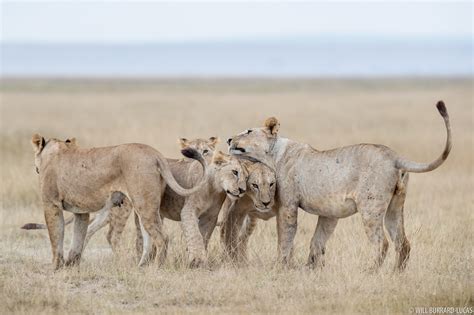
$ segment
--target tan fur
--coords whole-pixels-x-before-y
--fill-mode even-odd
[[[119,209],[112,209],[108,218],[105,218],[106,222],[92,222],[101,227],[104,226],[110,221],[108,236],[107,238],[113,250],[116,251],[119,246],[119,240],[131,210],[120,211]],[[211,164],[213,155],[218,141],[218,137],[211,137],[208,139],[199,139],[188,140],[184,138],[178,139],[182,149],[189,148],[194,149],[205,157],[206,163]],[[184,159],[167,159],[172,173],[180,184],[187,185],[183,178],[186,177],[195,161],[186,158]],[[161,209],[166,208],[174,208],[182,207],[183,198],[168,187],[166,187],[161,206]],[[135,221],[137,224],[137,236],[136,245],[137,253],[141,256],[143,248],[143,238],[140,229],[138,218],[136,216]],[[98,229],[90,225],[87,235],[89,239]],[[173,218],[173,220],[179,220],[179,214]],[[151,253],[154,255],[154,248]],[[165,218],[161,215],[162,220]],[[98,220],[102,219],[98,216]]]
[[[188,259],[190,267],[195,267],[206,265],[207,260],[206,249],[211,235],[215,227],[221,205],[225,198],[236,198],[243,195],[245,188],[245,175],[244,170],[237,159],[219,152],[215,152],[215,157],[209,167],[208,184],[199,192],[185,198],[179,196],[170,191],[166,191],[165,196],[160,211],[160,216],[176,221],[182,221],[181,226],[187,243],[189,259]],[[186,174],[182,174],[181,181],[183,184],[193,182],[197,174],[195,164],[188,169]],[[239,172],[238,176],[234,175],[234,171]],[[136,227],[138,232],[139,226]]]
[[[246,174],[237,159],[221,152],[215,152],[212,158],[208,157],[210,163],[207,177],[208,181],[201,190],[190,196],[184,198],[167,187],[164,194],[160,209],[160,217],[182,222],[182,228],[187,242],[190,266],[195,267],[206,264],[206,250],[208,242],[216,223],[219,210],[222,203],[227,194],[231,198],[242,196],[245,189],[245,182]],[[197,162],[181,160],[169,160],[170,168],[173,175],[181,185],[186,186],[191,185],[202,176],[202,171]],[[107,218],[98,217],[99,220],[110,220],[110,227],[108,238],[114,251],[118,246],[118,240],[128,217],[125,213],[129,213],[112,208]],[[198,139],[186,141],[186,145],[194,148],[199,152],[214,152],[215,136],[207,140]],[[141,252],[144,242],[142,236],[140,223],[136,217],[137,235],[137,251]],[[88,234],[89,239],[96,230],[91,230],[93,223]],[[209,147],[202,146],[202,141],[208,141]],[[239,172],[238,177],[233,172]],[[149,254],[152,255],[152,249]]]
[[[175,209],[164,207],[161,215],[173,217],[179,213],[181,218],[184,235],[187,241],[189,258],[191,266],[196,266],[205,265],[207,260],[206,253],[206,249],[212,232],[215,228],[221,206],[225,198],[238,198],[242,196],[246,189],[246,173],[239,160],[231,156],[216,152],[212,166],[208,168],[211,170],[215,167],[215,171],[210,173],[208,177],[210,179],[207,189],[203,188],[201,192],[185,198],[183,207]],[[194,224],[198,221],[198,225]]]
[[[247,191],[243,198],[235,199],[226,198],[226,199],[221,208],[218,221],[216,226],[223,226],[225,223],[231,211],[234,211],[239,204],[246,205],[246,210],[257,209],[264,213],[271,210],[273,205],[276,185],[276,179],[274,171],[270,168],[262,163],[254,161],[242,159],[241,162],[248,175],[247,180]]]
[[[403,226],[403,203],[405,199],[408,177],[406,172],[427,172],[439,166],[447,157],[451,148],[451,136],[449,118],[445,105],[441,100],[437,105],[438,110],[445,121],[448,136],[443,154],[432,163],[416,163],[400,157],[389,148],[381,145],[359,144],[327,151],[318,151],[308,145],[280,137],[277,133],[279,124],[275,118],[268,119],[263,127],[250,129],[228,140],[229,150],[232,154],[253,158],[273,167],[277,177],[277,207],[278,253],[279,261],[287,263],[290,259],[297,227],[297,212],[298,206],[305,211],[319,216],[318,223],[311,242],[308,265],[312,267],[322,263],[326,243],[336,227],[338,219],[346,217],[359,212],[373,251],[374,263],[369,269],[375,269],[383,263],[388,245],[383,229],[384,221],[390,236],[396,247],[398,258],[397,267],[403,269],[409,256],[410,248]]]
[[[243,197],[236,200],[231,200],[227,198],[223,205],[219,215],[220,217],[217,225],[221,227],[221,240],[224,245],[226,251],[232,259],[239,260],[245,260],[246,256],[247,242],[255,227],[257,222],[257,218],[262,218],[267,220],[276,215],[272,208],[274,204],[274,199],[276,188],[276,177],[274,171],[270,168],[262,163],[243,160],[243,165],[249,174],[247,178],[247,191]]]
[[[160,208],[161,199],[166,183],[180,194],[189,195],[201,189],[206,183],[207,179],[203,176],[192,189],[186,189],[180,186],[173,177],[166,161],[159,152],[148,146],[141,144],[127,144],[109,147],[86,149],[79,148],[75,142],[70,140],[62,141],[55,139],[46,140],[37,134],[32,137],[32,142],[35,153],[35,164],[39,175],[40,191],[53,253],[53,262],[55,269],[59,268],[64,264],[63,253],[64,222],[62,210],[74,213],[75,221],[73,242],[66,265],[78,263],[83,249],[89,218],[89,213],[113,207],[117,196],[129,199],[142,221],[144,230],[151,235],[154,243],[161,252],[166,252],[167,239],[161,230],[161,221],[156,219],[156,210]],[[190,149],[182,152],[197,158],[205,169],[206,164],[202,157],[194,150]],[[142,264],[146,257],[142,257]]]

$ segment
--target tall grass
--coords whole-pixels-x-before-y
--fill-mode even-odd
[[[134,81],[92,80],[1,80],[0,185],[0,309],[4,313],[102,313],[145,312],[314,313],[324,312],[355,313],[409,313],[413,306],[473,306],[472,240],[473,211],[473,103],[472,80],[401,80],[394,80],[139,80]],[[25,231],[18,229],[23,223],[43,220],[30,140],[33,133],[59,138],[76,137],[79,145],[87,147],[139,142],[151,145],[170,157],[179,157],[178,136],[186,138],[219,136],[222,140],[249,127],[259,126],[268,115],[280,118],[282,135],[324,149],[361,142],[386,144],[411,160],[432,161],[442,150],[445,139],[444,125],[435,108],[437,99],[445,100],[452,120],[454,148],[445,164],[432,173],[411,175],[405,210],[405,226],[413,249],[407,270],[401,274],[393,272],[394,259],[393,244],[381,272],[369,275],[363,271],[368,261],[367,240],[358,214],[340,221],[327,247],[326,267],[313,271],[303,268],[318,217],[300,211],[293,267],[284,270],[275,265],[276,249],[275,219],[260,223],[249,243],[250,260],[248,266],[235,266],[222,258],[218,227],[212,237],[209,253],[212,270],[191,270],[186,268],[186,250],[178,223],[165,220],[166,230],[171,240],[169,255],[164,266],[136,267],[134,251],[134,231],[130,224],[123,237],[123,254],[114,257],[105,239],[105,230],[98,233],[87,247],[80,267],[52,272],[49,242],[46,231]],[[223,140],[219,148],[226,150]]]

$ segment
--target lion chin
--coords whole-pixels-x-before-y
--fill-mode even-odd
[[[270,212],[273,209],[268,207],[267,208],[263,208],[256,205],[254,205],[255,207],[259,212],[266,213]]]

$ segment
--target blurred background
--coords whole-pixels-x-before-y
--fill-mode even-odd
[[[2,14],[1,33],[2,77],[26,77],[37,76],[60,77],[376,77],[399,76],[472,76],[472,2],[445,1],[401,2],[369,1],[297,3],[241,2],[226,3],[212,2],[141,2],[3,1],[1,5]]]
[[[81,1],[66,0],[60,1],[0,1],[0,313],[145,313],[283,313],[406,314],[416,306],[465,306],[474,304],[472,227],[474,223],[474,182],[472,2],[441,1],[253,2],[156,2]],[[27,222],[44,222],[30,139],[33,133],[61,139],[76,137],[80,147],[94,147],[136,142],[152,145],[168,157],[181,157],[177,138],[229,137],[250,127],[259,127],[268,116],[278,117],[281,123],[280,134],[322,150],[357,143],[381,143],[413,161],[430,162],[441,153],[447,133],[434,104],[442,98],[448,106],[453,132],[453,149],[447,161],[437,170],[426,174],[411,174],[405,210],[405,227],[413,250],[407,270],[401,275],[391,272],[395,256],[392,244],[383,271],[372,275],[362,272],[367,265],[368,242],[358,214],[340,221],[327,247],[325,269],[313,272],[303,268],[318,217],[300,211],[295,246],[295,268],[282,271],[274,267],[276,251],[275,219],[259,223],[249,243],[249,265],[242,268],[222,262],[218,230],[211,239],[209,255],[215,270],[189,270],[184,263],[187,254],[179,223],[167,220],[164,227],[170,238],[170,251],[165,266],[138,269],[134,259],[134,228],[129,224],[123,239],[128,253],[119,259],[113,256],[102,229],[87,246],[80,272],[50,272],[50,247],[46,231],[26,231],[18,228]],[[218,149],[227,150],[223,140]]]

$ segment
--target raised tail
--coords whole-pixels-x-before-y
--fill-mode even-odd
[[[47,225],[46,224],[34,223],[27,223],[21,227],[21,229],[30,230],[47,229]],[[74,215],[72,215],[65,220],[65,225],[67,225],[73,222],[74,218]]]
[[[188,147],[180,151],[186,157],[197,160],[201,164],[203,168],[203,175],[199,182],[193,187],[189,189],[184,188],[177,182],[172,173],[168,164],[167,160],[158,152],[157,161],[162,175],[166,182],[170,187],[173,191],[182,196],[188,196],[200,190],[207,180],[207,163],[199,152],[192,148]]]
[[[451,131],[449,117],[446,106],[443,101],[439,101],[436,106],[445,123],[446,128],[447,132],[447,138],[445,147],[443,153],[434,161],[430,163],[417,163],[401,157],[398,157],[396,164],[396,168],[409,172],[422,173],[431,171],[439,167],[447,158],[450,152],[452,145],[451,135]]]

